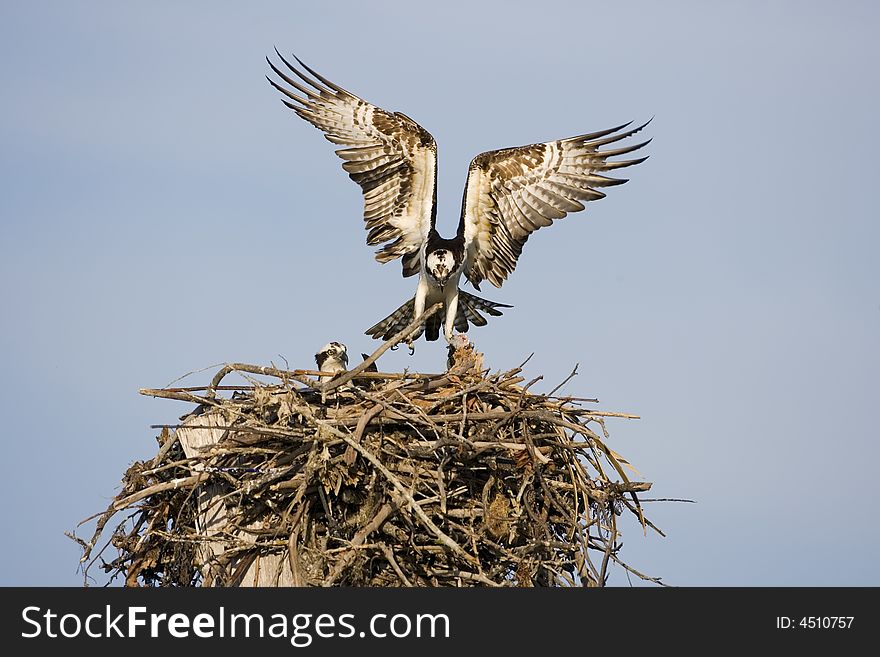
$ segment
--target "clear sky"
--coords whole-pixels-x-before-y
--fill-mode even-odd
[[[361,333],[413,293],[414,279],[402,279],[399,264],[377,265],[364,241],[361,195],[319,132],[285,108],[264,78],[271,49],[296,54],[329,78],[382,107],[407,113],[434,135],[440,152],[438,228],[447,236],[455,231],[468,161],[481,151],[565,137],[651,117],[651,160],[628,171],[630,182],[531,238],[511,279],[499,291],[486,283],[483,296],[516,306],[470,335],[493,369],[511,368],[535,352],[526,369],[549,391],[580,363],[566,393],[601,399],[601,409],[639,414],[642,420],[609,422],[610,444],[655,484],[650,497],[690,498],[698,503],[646,503],[648,515],[668,534],[663,540],[626,526],[622,557],[642,571],[676,585],[880,585],[880,532],[875,502],[880,452],[876,413],[880,404],[880,236],[877,207],[879,5],[871,2],[547,2],[149,2],[19,2],[0,6],[0,340],[3,368],[0,386],[4,464],[0,500],[5,529],[0,585],[79,585],[79,548],[62,534],[109,503],[128,464],[155,454],[153,424],[172,423],[189,405],[138,396],[139,387],[160,387],[189,371],[188,385],[204,384],[223,361],[310,367],[317,347],[338,338],[356,355],[379,346]],[[446,358],[440,341],[382,357],[382,369],[440,370]]]

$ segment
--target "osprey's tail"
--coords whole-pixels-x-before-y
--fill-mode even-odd
[[[479,297],[459,289],[458,296],[458,307],[454,327],[458,332],[463,333],[469,329],[469,322],[475,326],[486,326],[487,320],[480,311],[492,316],[502,316],[501,308],[509,308],[513,306],[494,302]],[[414,297],[403,304],[387,317],[364,332],[375,339],[388,340],[413,321]],[[423,328],[426,340],[431,341],[437,340],[441,331],[445,316],[445,307],[442,312],[436,313],[429,318]],[[422,335],[421,330],[413,337],[413,341]]]

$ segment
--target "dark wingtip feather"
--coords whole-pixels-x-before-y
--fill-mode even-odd
[[[612,157],[629,153],[636,151],[651,143],[652,139],[647,140],[636,144],[630,145],[615,149],[597,150],[596,153],[606,158],[608,157]]]
[[[580,135],[570,138],[564,141],[576,141],[585,142],[600,138],[617,132],[627,127],[634,122],[631,120],[615,127]]]
[[[645,128],[653,121],[655,117],[653,116],[648,120],[634,128],[628,134],[633,135],[639,132]]]
[[[651,156],[644,156],[636,159],[617,161],[607,161],[602,164],[601,170],[606,171],[618,169],[636,165],[641,163],[648,159]]]
[[[293,56],[299,64],[318,80],[334,91],[344,94],[350,94],[345,90],[326,78],[310,67],[294,54]]]

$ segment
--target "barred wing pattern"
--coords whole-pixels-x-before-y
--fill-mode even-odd
[[[603,172],[630,166],[643,162],[647,157],[609,162],[610,157],[628,154],[645,146],[650,140],[628,146],[601,151],[600,147],[622,140],[639,132],[647,123],[622,133],[632,122],[610,129],[557,141],[487,152],[475,157],[471,163],[465,188],[459,234],[464,234],[466,249],[466,276],[477,289],[484,278],[499,288],[515,268],[523,246],[533,232],[572,212],[584,210],[583,202],[601,199],[606,195],[597,188],[622,184],[627,180],[603,176]]]
[[[420,247],[433,225],[435,216],[437,155],[434,138],[413,120],[401,113],[391,113],[369,103],[329,81],[294,57],[306,73],[294,66],[276,50],[276,54],[298,81],[267,60],[272,70],[290,89],[266,76],[271,85],[289,99],[281,101],[301,117],[321,130],[328,141],[345,147],[335,151],[343,161],[343,169],[362,187],[364,198],[364,219],[368,232],[367,243],[372,246],[388,242],[375,253],[381,264],[403,256],[404,277],[419,272]]]

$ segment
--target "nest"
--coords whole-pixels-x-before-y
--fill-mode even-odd
[[[636,416],[586,409],[591,400],[532,393],[519,368],[493,373],[483,369],[482,356],[469,344],[451,352],[448,371],[440,374],[386,373],[365,371],[382,352],[401,338],[398,334],[356,369],[322,382],[314,378],[321,373],[240,364],[226,365],[207,387],[142,390],[143,394],[192,402],[196,406],[175,425],[162,426],[155,458],[133,463],[122,478],[122,489],[98,520],[90,542],[70,534],[81,546],[85,580],[94,564],[131,586],[604,586],[612,563],[652,582],[621,559],[619,517],[629,513],[642,528],[658,530],[645,517],[637,494],[650,489],[651,483],[631,481],[625,472],[632,466],[607,446],[606,418]],[[244,374],[243,385],[219,385],[233,371]],[[126,517],[110,531],[107,523],[123,510]],[[112,535],[102,550],[94,550],[105,530]],[[102,555],[112,547],[117,554],[109,561]]]

